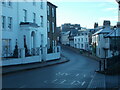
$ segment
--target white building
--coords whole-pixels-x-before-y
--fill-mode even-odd
[[[119,49],[120,41],[120,22],[118,22],[117,25],[117,27],[113,28],[115,29],[111,31],[113,32],[111,32],[105,36],[104,35],[105,43],[103,48],[105,52],[105,58],[109,58],[113,56],[115,56],[119,54],[120,54],[120,47]]]
[[[80,33],[76,36],[74,36],[74,48],[82,49],[88,51],[90,49],[89,46],[89,32],[86,28],[86,30],[82,30],[78,32]]]
[[[105,52],[104,48],[107,43],[106,42],[105,36],[109,34],[109,33],[113,31],[113,29],[111,29],[110,22],[111,21],[104,21],[103,29],[101,29],[95,33],[93,34],[92,39],[93,50],[97,57],[98,56],[100,58],[105,58]]]
[[[69,43],[69,37],[70,31],[66,31],[68,32],[62,32],[61,35],[61,44],[68,45]]]
[[[2,22],[2,49],[3,53],[2,57],[10,56],[8,55],[11,53],[13,53],[14,48],[15,50],[15,45],[17,44],[19,49],[21,48],[25,48],[25,44],[26,44],[28,51],[29,49],[31,50],[32,48],[45,47],[47,46],[47,22],[47,11],[46,6],[47,8],[47,2],[44,0],[44,2],[41,0],[40,0],[36,2],[34,0],[30,2],[26,0],[21,0],[21,2],[17,1],[16,2],[12,2],[9,0],[4,0],[4,2],[0,2],[0,6],[2,7],[2,12],[0,16],[1,16]],[[46,53],[47,53],[47,51],[43,52]],[[9,54],[6,54],[7,53]]]

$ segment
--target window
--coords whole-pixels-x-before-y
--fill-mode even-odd
[[[2,0],[2,5],[5,5],[5,0]]]
[[[12,17],[8,17],[8,28],[11,29],[12,27]]]
[[[55,28],[54,23],[53,21],[52,24],[52,30],[54,34],[54,28],[55,30],[54,26]]]
[[[24,20],[22,21],[27,22],[27,10],[23,9],[24,16],[23,17]]]
[[[41,18],[41,27],[43,27],[43,16],[39,17]]]
[[[2,56],[5,57],[9,55],[11,50],[11,44],[10,46],[11,42],[11,39],[2,39]]]
[[[50,30],[50,26],[49,28],[50,23],[49,25],[49,19],[47,22],[47,30],[49,33]]]
[[[81,44],[82,49],[83,48],[83,44]]]
[[[99,42],[100,40],[100,34],[98,38],[99,38]]]
[[[2,16],[2,28],[5,29],[5,25],[6,17],[4,16]]]
[[[100,54],[100,47],[99,49],[99,56]]]
[[[52,17],[54,17],[54,8],[52,8]]]
[[[33,4],[35,7],[36,3],[35,0],[33,0]]]
[[[83,42],[83,38],[81,38],[82,43]]]
[[[41,0],[41,5],[40,6],[42,10],[43,8],[43,0]]]
[[[47,15],[51,14],[50,13],[49,10],[49,6],[47,6]]]
[[[50,38],[48,38],[48,43],[47,46],[49,50],[50,47]]]
[[[8,6],[10,6],[11,8],[12,4],[11,0],[8,1]]]
[[[36,15],[37,14],[33,13],[33,23],[36,23]]]
[[[87,43],[87,39],[86,37],[86,41]]]

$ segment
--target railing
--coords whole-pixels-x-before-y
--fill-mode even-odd
[[[41,55],[41,48],[37,47],[39,48],[26,49],[28,50],[22,49],[18,49],[17,52],[14,52],[14,50],[12,51],[13,50],[2,49],[2,58],[6,59],[7,58],[20,58],[25,57],[36,56]]]
[[[37,47],[39,48],[36,48],[28,49],[26,53],[25,51],[25,55],[26,57],[31,56],[37,56],[41,54],[41,48]]]

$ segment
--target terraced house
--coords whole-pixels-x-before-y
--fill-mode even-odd
[[[1,21],[2,29],[2,58],[19,58],[33,56],[37,56],[41,54],[41,56],[39,59],[39,61],[45,60],[49,60],[47,59],[51,58],[47,56],[47,44],[48,46],[47,39],[48,35],[47,30],[47,1],[45,0],[30,0],[32,1],[26,0],[16,0],[15,2],[10,0],[2,0],[4,1],[0,2],[0,5],[2,8],[1,18],[2,22]]]

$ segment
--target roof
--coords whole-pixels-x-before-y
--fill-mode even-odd
[[[112,29],[105,27],[107,28],[101,29],[92,35],[102,34],[106,33],[106,34],[111,32],[112,30]]]
[[[47,4],[49,4],[57,8],[57,6],[48,1],[47,0]]]
[[[109,37],[120,37],[120,34],[117,32],[120,32],[120,31],[117,31],[120,29],[115,29],[117,30],[112,30],[112,32],[111,32],[105,36],[106,38]]]

